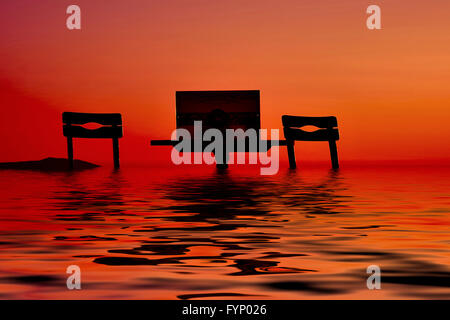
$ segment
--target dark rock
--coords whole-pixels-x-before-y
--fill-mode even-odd
[[[46,171],[50,172],[67,171],[71,170],[69,166],[68,160],[64,158],[49,158],[51,157],[40,160],[34,161],[6,162],[0,164],[0,169],[21,170],[25,170]],[[80,160],[74,160],[74,165],[72,170],[82,170],[91,169],[99,167],[99,165]]]

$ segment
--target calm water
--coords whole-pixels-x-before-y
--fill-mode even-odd
[[[312,299],[450,298],[450,169],[428,168],[344,168],[339,172],[331,172],[324,168],[301,168],[295,173],[282,168],[277,176],[259,176],[257,169],[234,167],[226,173],[217,172],[214,167],[124,168],[115,173],[108,167],[84,172],[55,174],[5,171],[0,172],[0,298],[48,299],[192,299],[196,298],[245,299]],[[80,266],[82,274],[82,290],[69,291],[66,287],[66,267],[73,264]],[[366,268],[371,264],[379,265],[382,271],[381,290],[368,290],[366,286]]]

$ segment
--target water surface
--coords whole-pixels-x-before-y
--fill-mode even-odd
[[[226,172],[219,172],[213,167],[189,168],[185,166],[165,168],[126,167],[116,172],[108,167],[73,173],[41,173],[21,171],[0,171],[0,299],[184,299],[207,298],[230,299],[331,299],[450,298],[450,169],[414,167],[345,167],[338,172],[322,168],[300,168],[294,172],[284,168],[276,176],[260,176],[257,168],[233,167]],[[66,268],[70,265],[79,265],[82,273],[82,289],[70,291],[66,286]],[[368,290],[366,286],[368,265],[379,265],[382,271],[381,290]]]

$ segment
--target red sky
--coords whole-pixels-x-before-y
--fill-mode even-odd
[[[340,158],[344,160],[393,159],[423,159],[450,158],[450,18],[450,4],[449,0],[373,1],[347,0],[270,1],[222,0],[213,1],[81,0],[74,1],[50,0],[5,0],[0,3],[0,93],[2,104],[0,123],[0,161],[28,160],[49,156],[65,156],[65,143],[61,128],[61,111],[99,112],[119,112],[123,114],[125,136],[121,142],[121,157],[123,161],[151,160],[164,149],[149,149],[150,138],[168,138],[175,125],[175,90],[214,90],[261,89],[262,128],[280,128],[282,114],[321,116],[337,115],[342,139],[338,144]],[[84,141],[75,142],[75,157],[89,160],[110,160],[110,141]],[[327,146],[323,143],[302,143],[297,149],[299,159],[327,159]],[[369,4],[379,4],[382,14],[382,30],[370,31],[365,27],[366,9]],[[69,31],[66,27],[66,7],[77,3],[82,9],[82,31]]]

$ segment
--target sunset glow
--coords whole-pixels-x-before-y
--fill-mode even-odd
[[[125,162],[168,160],[168,150],[156,152],[148,146],[151,138],[167,139],[175,126],[175,90],[226,90],[249,89],[261,90],[261,119],[263,128],[281,128],[281,115],[336,115],[342,137],[338,144],[341,160],[369,160],[450,159],[450,128],[447,124],[450,114],[450,26],[448,1],[376,1],[383,7],[382,30],[370,31],[365,26],[367,1],[234,1],[76,1],[82,11],[82,30],[68,31],[65,25],[67,1],[31,0],[2,1],[0,9],[1,43],[0,87],[2,99],[2,113],[0,128],[1,161],[27,160],[48,156],[65,156],[65,143],[61,127],[61,112],[66,111],[95,112],[121,112],[124,119],[124,137],[121,142],[122,157]],[[76,149],[76,157],[99,161],[110,158],[110,144],[103,141],[82,141]],[[328,150],[320,145],[305,143],[296,150],[309,160],[324,160]],[[17,148],[18,142],[27,148]]]

